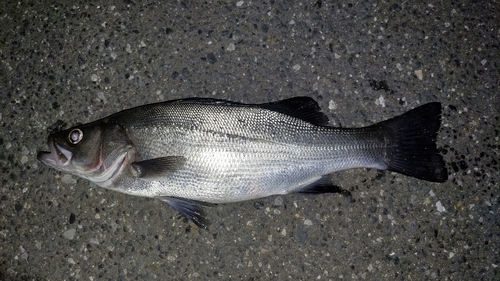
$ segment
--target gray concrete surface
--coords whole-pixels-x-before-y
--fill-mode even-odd
[[[328,1],[182,1],[146,2],[126,0],[115,3],[95,3],[84,1],[3,1],[0,8],[0,180],[0,280],[434,280],[499,280],[499,218],[499,64],[500,4],[496,1],[359,1],[332,3]],[[443,184],[431,183],[392,173],[360,169],[334,174],[331,180],[352,192],[353,201],[339,194],[314,196],[290,195],[209,208],[212,225],[208,231],[200,230],[162,202],[115,193],[45,167],[36,160],[36,151],[46,149],[47,132],[64,121],[68,126],[91,121],[123,109],[148,103],[187,97],[214,97],[252,103],[272,101],[299,95],[315,97],[335,125],[358,127],[387,119],[426,102],[439,101],[444,105],[443,124],[438,140],[449,169],[449,180]]]

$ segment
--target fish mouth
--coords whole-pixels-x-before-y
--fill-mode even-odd
[[[37,155],[37,159],[47,165],[56,168],[61,168],[65,166],[69,163],[71,159],[73,154],[68,150],[62,147],[61,145],[57,144],[55,140],[51,140],[53,141],[49,141],[49,147],[50,151],[39,151]]]

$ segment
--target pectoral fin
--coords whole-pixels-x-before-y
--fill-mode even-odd
[[[213,204],[192,200],[182,198],[174,197],[157,197],[168,204],[199,227],[201,228],[208,229],[209,221],[204,210],[203,205],[208,206],[214,205]]]
[[[164,157],[146,160],[138,162],[133,162],[131,165],[133,175],[138,178],[153,178],[162,177],[173,172],[174,172],[183,166],[186,160],[186,158],[182,156],[168,156]]]

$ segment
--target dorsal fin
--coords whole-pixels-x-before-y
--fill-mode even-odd
[[[318,104],[315,100],[309,97],[296,97],[283,100],[259,105],[262,108],[274,111],[294,117],[298,118],[304,121],[311,123],[315,125],[323,126],[327,126],[329,121],[328,117],[324,113],[320,111],[321,109]]]
[[[173,102],[180,103],[207,104],[214,105],[229,106],[258,107],[277,112],[294,117],[318,126],[327,126],[329,122],[328,117],[324,114],[316,101],[313,98],[301,96],[303,97],[295,97],[279,101],[254,105],[255,104],[247,104],[218,99],[204,98],[190,98],[173,101]]]

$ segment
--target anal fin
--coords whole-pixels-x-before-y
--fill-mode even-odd
[[[352,196],[350,192],[340,187],[335,185],[331,182],[330,175],[323,175],[320,179],[316,181],[311,184],[306,186],[294,192],[299,193],[314,194],[331,193],[338,193],[343,195],[347,197],[351,197]]]

